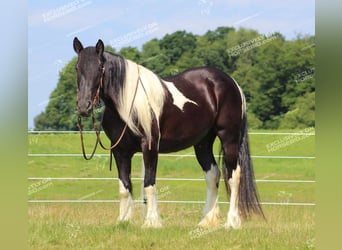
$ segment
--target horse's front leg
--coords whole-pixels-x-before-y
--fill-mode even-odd
[[[113,151],[118,171],[119,181],[120,208],[119,212],[118,221],[127,221],[131,220],[133,212],[132,184],[130,179],[131,171],[131,161],[133,154],[126,152],[116,150]]]
[[[151,145],[146,141],[143,140],[142,145],[143,158],[145,167],[144,185],[144,189],[146,197],[147,203],[147,212],[143,226],[144,227],[148,227],[157,228],[162,227],[161,219],[158,212],[157,205],[157,198],[156,177],[156,173],[158,157],[158,143],[152,141]]]

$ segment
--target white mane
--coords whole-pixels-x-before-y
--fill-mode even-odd
[[[125,59],[126,72],[125,81],[121,93],[119,94],[118,105],[117,109],[121,117],[127,124],[130,129],[137,135],[142,135],[142,131],[147,138],[150,146],[152,138],[151,131],[152,115],[151,111],[155,115],[159,127],[159,120],[163,107],[165,99],[165,92],[162,84],[158,76],[148,69],[129,60]],[[140,125],[143,131],[138,130]],[[137,88],[137,92],[134,96],[136,88]],[[131,106],[133,111],[130,112]],[[140,74],[140,80],[138,80]]]

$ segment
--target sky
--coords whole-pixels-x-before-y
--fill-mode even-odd
[[[34,125],[34,117],[44,111],[52,91],[56,88],[60,70],[76,55],[73,49],[72,42],[75,35],[79,38],[85,47],[95,45],[98,39],[102,39],[106,45],[112,45],[117,51],[122,47],[131,46],[139,48],[146,42],[154,38],[160,38],[181,29],[194,34],[202,35],[209,30],[214,30],[218,27],[225,26],[233,27],[237,29],[241,27],[256,30],[262,34],[270,34],[274,32],[280,32],[287,40],[295,39],[298,34],[305,35],[315,35],[315,0],[289,0],[285,1],[277,0],[272,1],[258,0],[175,0],[170,1],[144,0],[107,1],[103,0],[77,0],[47,1],[29,0],[28,5],[28,129],[32,129]]]

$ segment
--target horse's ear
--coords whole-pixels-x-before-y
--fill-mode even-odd
[[[79,41],[77,37],[75,37],[73,41],[73,47],[76,53],[78,54],[83,50],[83,46],[80,41]]]
[[[99,39],[96,45],[96,51],[100,58],[101,57],[102,57],[104,50],[104,44],[102,40],[100,39]]]

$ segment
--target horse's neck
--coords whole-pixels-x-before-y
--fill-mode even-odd
[[[107,68],[107,94],[113,102],[122,120],[126,122],[131,131],[137,135],[142,133],[146,136],[148,141],[151,141],[152,131],[151,133],[152,112],[157,120],[158,120],[162,111],[165,98],[165,94],[163,86],[158,76],[146,68],[130,60],[113,56],[111,60],[107,63],[111,68]]]

